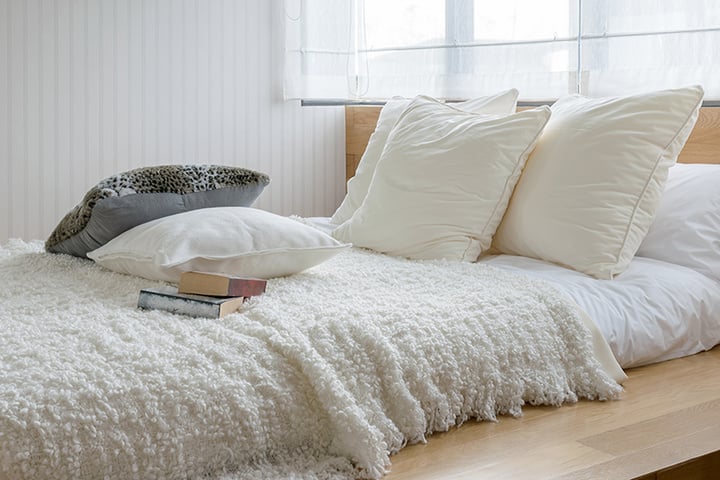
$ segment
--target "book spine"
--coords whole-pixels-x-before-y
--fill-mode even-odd
[[[220,305],[208,303],[191,299],[173,297],[154,293],[141,290],[138,300],[138,308],[161,310],[193,317],[203,317],[218,318],[220,314]]]
[[[260,295],[265,292],[266,286],[266,282],[262,280],[234,279],[229,280],[227,296],[236,297],[248,297]]]

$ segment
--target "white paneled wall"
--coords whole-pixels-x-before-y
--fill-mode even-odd
[[[99,180],[114,173],[141,166],[172,163],[218,163],[253,168],[271,175],[271,183],[254,206],[282,214],[331,215],[344,194],[344,115],[341,107],[300,107],[298,102],[283,102],[281,91],[283,1],[275,0],[0,0],[0,243],[9,238],[46,238],[59,219]]]

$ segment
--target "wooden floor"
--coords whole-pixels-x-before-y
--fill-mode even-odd
[[[610,402],[581,402],[559,408],[541,407],[525,407],[523,418],[502,417],[498,423],[469,423],[451,431],[431,436],[426,444],[409,446],[392,458],[392,472],[383,480],[492,479],[640,479],[645,480],[720,479],[720,346],[712,351],[655,365],[629,370],[622,400]]]

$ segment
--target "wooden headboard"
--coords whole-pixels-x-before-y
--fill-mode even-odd
[[[709,163],[720,164],[720,108],[714,107],[703,107],[701,111],[697,123],[678,160],[684,163]],[[357,165],[366,147],[369,138],[374,130],[381,108],[380,106],[345,106],[346,130],[346,180],[354,175]]]

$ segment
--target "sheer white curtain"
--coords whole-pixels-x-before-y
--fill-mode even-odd
[[[581,64],[583,92],[593,96],[612,95],[691,84],[701,84],[706,92],[705,99],[720,99],[720,0],[582,0]]]
[[[511,87],[519,88],[522,100],[551,100],[568,93],[578,92],[592,96],[613,95],[699,83],[706,89],[707,98],[720,99],[720,0],[298,0],[285,0],[286,47],[285,94],[287,98],[324,99],[369,99],[422,93],[444,98],[465,98],[492,93]]]

